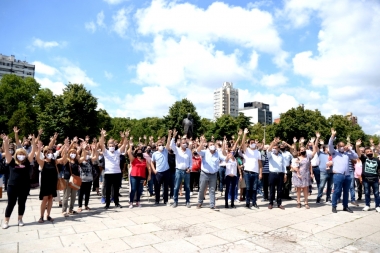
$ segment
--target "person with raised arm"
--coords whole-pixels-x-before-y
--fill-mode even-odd
[[[175,128],[172,132],[171,130],[168,132],[174,134],[170,142],[170,147],[173,151],[175,155],[176,169],[175,177],[174,194],[174,201],[171,207],[176,208],[178,205],[178,198],[179,188],[183,179],[184,182],[185,193],[186,203],[186,207],[190,209],[190,174],[192,167],[192,155],[191,151],[188,147],[186,139],[181,139],[181,145],[179,149],[175,143],[175,138],[178,134]]]
[[[7,206],[5,210],[5,218],[2,225],[3,230],[9,228],[9,222],[10,218],[17,201],[18,205],[18,226],[25,226],[22,220],[25,210],[25,205],[30,188],[30,177],[29,172],[30,164],[33,160],[35,151],[35,139],[33,134],[32,139],[32,149],[29,154],[23,149],[17,149],[13,157],[9,151],[9,139],[5,134],[1,135],[4,144],[5,160],[7,166],[7,170],[5,173],[9,174],[7,195],[8,197],[8,202]]]
[[[161,186],[162,184],[164,189],[163,194],[164,204],[169,206],[168,197],[168,191],[170,183],[170,173],[168,161],[168,150],[170,149],[171,131],[168,131],[168,136],[166,146],[164,146],[164,138],[162,139],[159,138],[157,142],[157,151],[153,153],[152,158],[151,164],[151,168],[156,177],[155,184],[155,205],[159,204],[161,193]]]
[[[106,188],[106,204],[105,209],[109,209],[111,200],[111,190],[113,185],[113,191],[114,191],[113,195],[114,199],[115,207],[122,208],[119,202],[119,193],[121,181],[122,174],[120,168],[120,154],[125,152],[125,148],[127,143],[127,138],[130,132],[126,131],[121,138],[125,138],[123,142],[119,149],[116,150],[116,145],[114,139],[109,139],[107,143],[108,150],[105,146],[105,141],[106,131],[103,129],[101,129],[101,136],[99,142],[100,147],[103,154],[105,164],[104,167],[104,177]]]
[[[57,197],[57,190],[58,172],[57,164],[64,164],[67,158],[66,145],[62,152],[63,156],[59,159],[55,159],[53,149],[49,147],[42,148],[42,143],[38,143],[38,147],[35,153],[36,160],[38,164],[41,168],[41,181],[39,198],[41,201],[40,212],[40,216],[39,223],[44,223],[44,214],[46,209],[47,214],[46,219],[53,223],[54,219],[50,217],[51,210],[53,202],[53,197]],[[43,157],[42,159],[40,155],[42,153]]]
[[[215,205],[215,192],[217,179],[217,175],[220,161],[225,161],[225,156],[226,154],[224,144],[222,148],[222,152],[217,152],[216,147],[213,141],[208,142],[208,148],[204,150],[201,148],[205,147],[206,140],[204,136],[200,136],[200,144],[197,149],[197,153],[201,155],[202,159],[201,171],[200,180],[200,188],[198,196],[198,202],[197,209],[200,209],[202,206],[205,194],[207,184],[209,187],[210,207],[212,210],[219,211]]]
[[[246,136],[249,132],[247,128],[246,128],[243,135],[241,148],[243,157],[245,162],[244,165],[244,173],[246,188],[246,208],[250,209],[254,208],[258,209],[257,200],[257,191],[259,182],[262,178],[262,167],[261,154],[258,150],[256,141],[253,139],[249,139],[247,145],[246,140]]]
[[[353,211],[348,207],[348,203],[349,191],[351,183],[351,176],[349,170],[349,163],[353,160],[358,158],[358,156],[353,150],[345,151],[345,145],[342,141],[338,143],[338,150],[334,150],[334,142],[337,132],[333,129],[331,129],[331,136],[328,143],[329,151],[332,157],[333,165],[333,176],[334,190],[332,198],[332,212],[337,214],[337,202],[341,195],[343,190],[343,211],[348,211],[346,212],[352,213]]]

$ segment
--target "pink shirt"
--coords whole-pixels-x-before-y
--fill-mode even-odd
[[[355,168],[354,175],[355,178],[360,178],[360,177],[362,173],[362,163],[361,161],[357,161],[354,167]]]

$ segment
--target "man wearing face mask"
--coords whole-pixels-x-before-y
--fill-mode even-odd
[[[215,191],[217,178],[217,174],[219,169],[219,164],[221,161],[225,161],[226,157],[225,145],[222,146],[222,152],[217,152],[214,142],[209,142],[207,150],[201,150],[205,145],[206,140],[204,136],[201,136],[200,141],[200,145],[198,146],[197,153],[201,155],[202,159],[201,171],[200,180],[199,185],[200,183],[200,188],[198,196],[198,202],[197,209],[201,208],[203,203],[205,191],[207,183],[209,187],[210,207],[212,210],[219,211],[215,206]]]
[[[365,201],[366,205],[363,209],[363,211],[370,211],[370,202],[371,188],[374,195],[375,203],[375,210],[380,213],[380,205],[379,186],[380,164],[380,160],[374,157],[373,150],[368,147],[364,149],[364,154],[360,151],[361,140],[356,141],[356,149],[360,158],[362,162],[362,174],[360,178],[359,177],[360,182],[364,185]]]
[[[101,137],[99,141],[99,145],[102,151],[104,159],[104,175],[106,191],[106,204],[105,209],[109,208],[111,200],[111,189],[113,185],[114,198],[114,202],[116,207],[123,208],[119,203],[119,191],[121,174],[120,165],[120,154],[125,152],[125,148],[127,144],[127,138],[129,135],[129,130],[121,134],[124,139],[122,146],[116,151],[116,146],[114,140],[110,139],[107,144],[108,150],[106,149],[104,144],[106,131],[103,128],[101,131]]]
[[[347,152],[345,150],[345,145],[342,141],[338,143],[338,150],[335,150],[333,143],[336,135],[336,131],[334,129],[330,129],[332,134],[329,143],[329,153],[331,154],[333,163],[333,176],[334,190],[332,198],[332,212],[337,213],[336,206],[337,208],[337,201],[341,195],[343,189],[343,211],[347,211],[347,212],[351,213],[353,212],[348,206],[348,198],[351,181],[351,176],[349,170],[349,163],[353,160],[358,158],[357,154],[351,150]]]
[[[291,180],[292,176],[291,167],[290,169],[291,162],[293,158],[292,154],[288,151],[286,149],[286,144],[284,141],[280,146],[280,150],[282,155],[284,158],[286,169],[286,177],[287,179],[283,186],[283,193],[282,198],[284,199],[291,200],[290,193],[292,186]]]
[[[168,137],[166,145],[166,149],[164,146],[162,140],[158,140],[157,143],[158,151],[154,152],[152,156],[151,166],[152,170],[155,175],[156,179],[154,183],[155,184],[154,188],[155,192],[155,205],[159,205],[161,190],[161,184],[164,188],[163,196],[165,205],[168,205],[168,192],[170,181],[170,173],[168,161],[168,150],[170,149],[171,131],[170,129],[168,132]]]
[[[279,138],[275,138],[270,145],[268,149],[267,153],[269,164],[269,175],[270,193],[269,204],[268,209],[272,209],[275,196],[275,188],[277,188],[277,207],[283,210],[285,209],[282,204],[282,199],[281,199],[283,183],[287,180],[286,169],[285,159],[280,152],[278,144],[280,140]]]
[[[184,184],[186,200],[186,207],[190,209],[190,174],[192,166],[192,155],[191,151],[187,146],[186,139],[182,139],[180,148],[176,147],[175,142],[175,138],[177,134],[176,128],[173,131],[173,137],[171,140],[170,145],[175,155],[176,167],[175,179],[174,192],[174,201],[172,207],[175,208],[178,206],[178,196],[179,188],[181,184],[182,180],[184,180]]]
[[[247,128],[244,130],[244,134],[242,140],[242,148],[244,160],[245,161],[244,166],[244,176],[246,187],[246,208],[250,209],[253,207],[257,209],[259,208],[257,204],[257,191],[259,182],[262,178],[262,170],[261,153],[257,150],[257,146],[256,141],[250,138],[248,147],[245,141],[247,133],[249,132]],[[252,200],[252,205],[250,204]]]

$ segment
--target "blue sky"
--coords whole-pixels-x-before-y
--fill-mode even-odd
[[[240,91],[240,105],[249,101],[258,101],[269,103],[275,116],[301,103],[308,109],[319,109],[326,116],[351,112],[359,117],[359,122],[368,134],[380,133],[379,95],[380,65],[380,3],[374,0],[360,1],[353,0],[273,1],[217,1],[206,0],[176,1],[154,0],[150,1],[96,0],[69,1],[47,0],[32,1],[24,0],[2,0],[0,4],[0,32],[3,36],[0,42],[0,54],[15,55],[17,59],[33,62],[36,66],[36,78],[39,83],[59,94],[68,82],[84,84],[98,99],[99,107],[106,109],[113,116],[138,118],[167,115],[169,106],[185,96],[195,104],[201,117],[212,118],[213,89],[220,87],[224,81],[231,81]]]

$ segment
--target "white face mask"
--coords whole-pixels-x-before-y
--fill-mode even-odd
[[[182,144],[182,148],[186,149],[187,148],[187,144],[185,143],[186,144]]]
[[[116,151],[115,150],[115,147],[109,147],[109,151],[112,152]]]
[[[89,160],[90,159],[90,155],[86,155],[86,160]]]
[[[48,159],[52,159],[53,158],[53,154],[51,153],[50,153],[46,155],[47,160]]]
[[[158,150],[161,151],[163,151],[164,147],[162,146],[158,146]]]
[[[214,150],[216,149],[214,145],[212,145],[208,148],[212,151],[216,151]]]
[[[256,145],[257,144],[254,143],[250,144],[250,148],[254,149],[255,147],[256,149]]]
[[[72,153],[71,155],[70,153],[70,157],[71,159],[75,159],[76,158],[76,154]]]
[[[344,152],[344,147],[339,147],[339,150],[340,152]]]
[[[17,159],[20,161],[26,160],[25,159],[25,155],[17,155]]]
[[[272,149],[272,152],[275,154],[279,153],[278,152],[278,150],[276,149]]]
[[[14,154],[14,150],[10,149],[12,150],[9,150],[9,152],[12,156]]]

